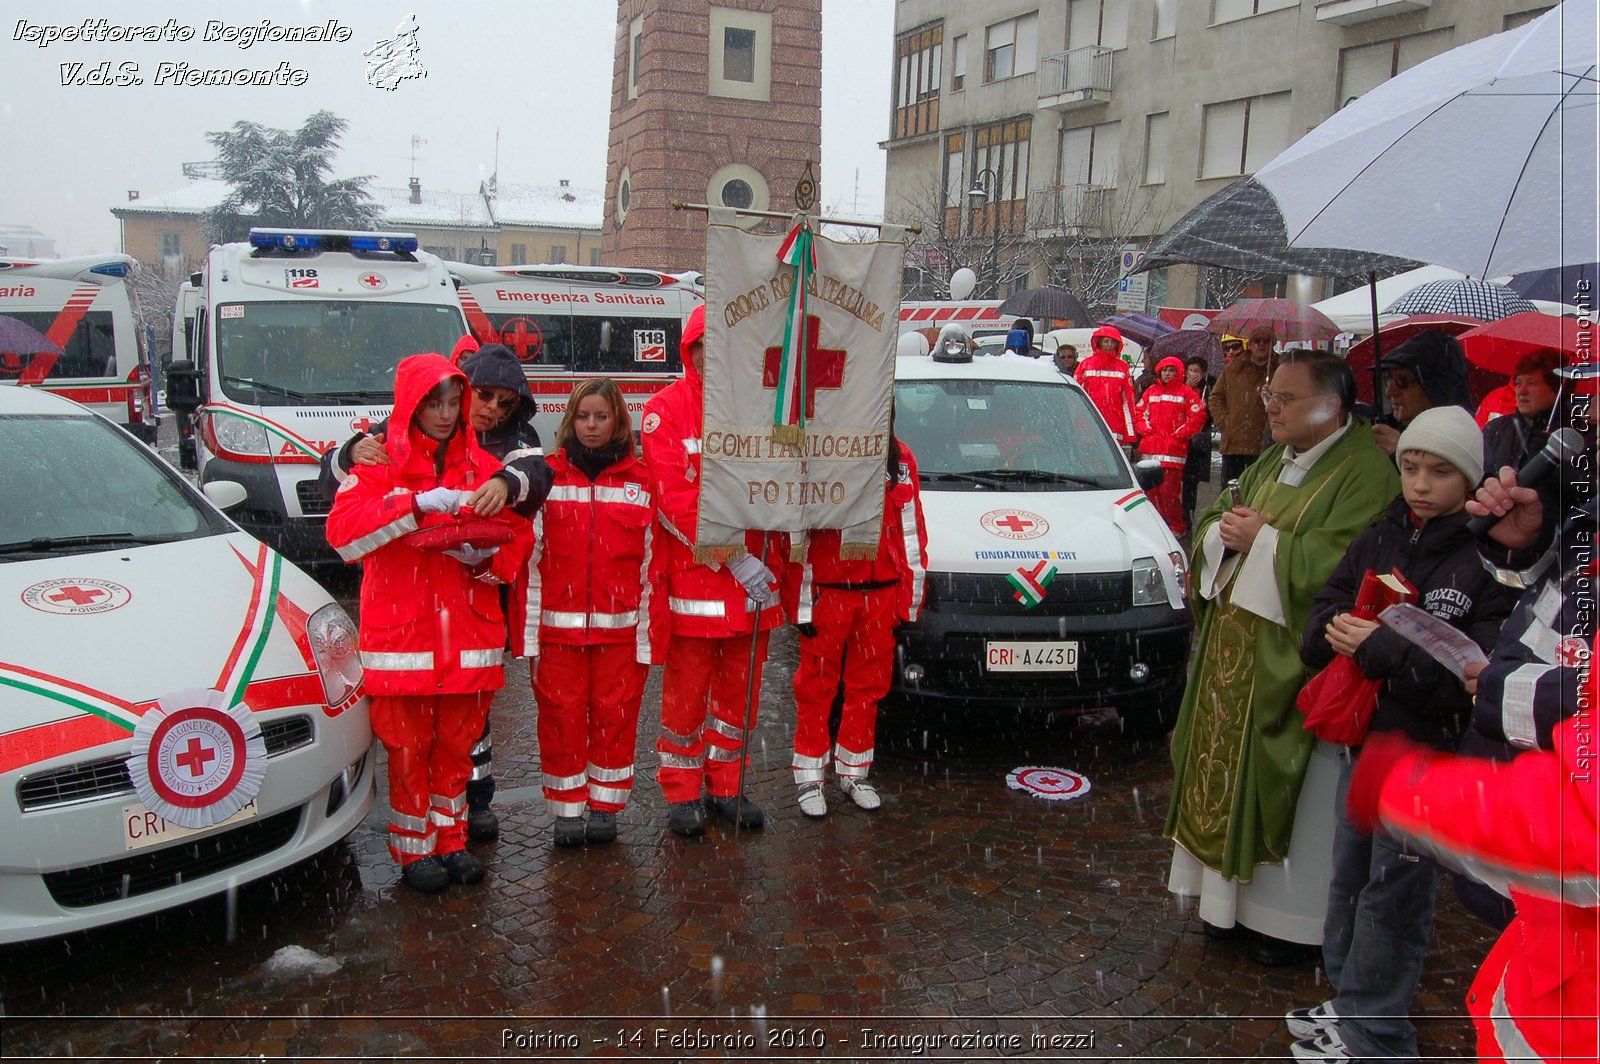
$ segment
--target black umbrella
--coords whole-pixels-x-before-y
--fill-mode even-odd
[[[1287,231],[1278,204],[1269,191],[1250,177],[1244,177],[1205,199],[1180,218],[1149,250],[1131,273],[1180,264],[1204,265],[1260,273],[1300,273],[1318,276],[1337,276],[1375,272],[1397,272],[1419,265],[1404,259],[1368,252],[1330,248],[1290,248],[1287,242]]]
[[[999,307],[1000,314],[1030,318],[1069,321],[1073,327],[1086,327],[1092,322],[1088,310],[1078,297],[1069,291],[1055,287],[1039,287],[1011,294]]]
[[[1220,374],[1225,366],[1225,359],[1221,344],[1221,337],[1205,329],[1185,329],[1156,337],[1150,348],[1151,358],[1157,362],[1166,357],[1177,357],[1186,362],[1189,358],[1197,355],[1207,359],[1209,374],[1214,377]]]

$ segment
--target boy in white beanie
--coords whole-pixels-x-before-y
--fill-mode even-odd
[[[1341,655],[1351,656],[1367,678],[1382,681],[1368,733],[1396,731],[1441,750],[1453,750],[1471,712],[1471,697],[1464,684],[1423,649],[1381,624],[1351,614],[1365,572],[1384,574],[1396,569],[1417,591],[1416,605],[1467,634],[1487,652],[1515,602],[1482,565],[1463,504],[1483,477],[1482,435],[1471,415],[1458,406],[1426,409],[1412,420],[1398,440],[1395,454],[1403,490],[1379,522],[1355,539],[1325,588],[1315,597],[1302,645],[1302,659],[1314,671]],[[1323,945],[1324,967],[1336,995],[1326,1003],[1287,1014],[1296,1060],[1416,1059],[1416,1032],[1408,1017],[1430,936],[1439,867],[1388,836],[1364,836],[1346,819],[1345,796],[1360,747],[1346,747],[1336,797],[1338,815]]]

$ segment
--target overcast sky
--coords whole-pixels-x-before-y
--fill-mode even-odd
[[[150,196],[182,185],[180,163],[213,157],[205,134],[245,120],[292,129],[317,109],[330,109],[350,122],[334,175],[373,174],[380,185],[403,186],[412,172],[412,136],[418,136],[415,173],[428,187],[470,192],[497,167],[501,182],[603,187],[617,6],[609,0],[416,0],[401,4],[292,0],[274,3],[180,0],[11,4],[0,27],[0,224],[28,225],[54,238],[62,256],[118,249],[118,224],[108,211],[135,189]],[[822,204],[876,218],[882,210],[884,161],[876,142],[886,137],[894,0],[823,0]],[[365,50],[395,34],[397,23],[414,11],[424,77],[386,91],[367,84]],[[41,48],[33,27],[76,26],[99,17],[116,26],[173,24],[195,30],[188,42],[55,42]],[[303,86],[196,87],[155,83],[161,62],[199,67],[304,70]],[[207,22],[257,28],[265,16],[278,25],[311,25],[335,19],[352,33],[344,43],[205,42]],[[108,60],[113,75],[134,63],[144,85],[63,85],[63,65],[82,63],[80,77]]]

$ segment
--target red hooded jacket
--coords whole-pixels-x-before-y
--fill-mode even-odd
[[[1075,376],[1120,443],[1132,443],[1136,434],[1134,415],[1135,397],[1130,370],[1120,353],[1124,344],[1119,330],[1110,326],[1101,326],[1091,336],[1091,354],[1079,361]],[[1112,339],[1116,347],[1116,353],[1100,351],[1097,344],[1104,337]]]
[[[327,540],[346,562],[364,562],[360,602],[360,645],[367,692],[379,695],[436,695],[495,690],[504,685],[501,664],[506,632],[497,584],[515,581],[533,544],[533,530],[526,520],[506,509],[491,520],[509,527],[514,537],[492,556],[484,572],[475,576],[462,562],[441,552],[415,549],[405,538],[420,526],[414,495],[439,486],[472,491],[501,469],[499,461],[484,452],[463,419],[454,435],[442,443],[430,439],[413,426],[414,412],[430,390],[444,380],[458,379],[465,395],[467,377],[443,357],[432,353],[409,356],[397,367],[392,425],[407,425],[407,432],[391,431],[386,440],[389,464],[355,467],[338,490],[327,522]]]
[[[656,542],[655,479],[646,465],[631,454],[600,472],[594,482],[573,465],[565,451],[558,449],[546,459],[554,473],[554,484],[534,522],[537,545],[512,598],[512,643],[516,656],[537,656],[542,643],[584,646],[600,644],[634,644],[638,663],[660,662],[660,653],[652,654],[653,637],[666,630],[664,597],[648,569]]]
[[[703,381],[688,355],[689,347],[704,337],[704,305],[694,309],[683,329],[680,345],[684,376],[655,394],[645,405],[641,428],[643,458],[656,478],[658,529],[650,569],[665,585],[673,634],[705,638],[722,638],[751,632],[757,618],[743,587],[725,565],[714,567],[694,560],[693,547],[697,533],[703,422]],[[782,576],[789,543],[787,534],[767,533],[765,563],[776,576]],[[759,626],[764,631],[782,624],[782,608],[775,604],[760,611]],[[746,548],[752,555],[761,556],[762,533],[746,532]]]
[[[1182,466],[1186,460],[1188,441],[1205,423],[1206,410],[1198,394],[1183,381],[1184,365],[1178,358],[1170,356],[1161,360],[1156,367],[1157,379],[1139,399],[1135,409],[1135,427],[1141,438],[1139,453],[1157,458],[1164,465]],[[1160,381],[1161,370],[1170,367],[1176,369],[1177,375],[1170,385]]]
[[[789,567],[785,575],[785,604],[798,624],[810,623],[814,588],[821,585],[865,585],[888,583],[897,584],[896,611],[901,620],[916,621],[924,602],[927,536],[921,502],[916,461],[909,447],[900,442],[900,464],[894,476],[885,475],[885,497],[882,528],[876,558],[843,560],[839,555],[840,533],[835,529],[818,529],[809,534],[803,564]]]

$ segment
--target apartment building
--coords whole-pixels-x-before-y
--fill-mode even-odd
[[[1554,5],[1525,0],[897,0],[886,175],[886,218],[921,221],[926,231],[908,254],[907,288],[914,295],[934,296],[952,268],[968,264],[980,273],[979,294],[1000,294],[1033,284],[1065,283],[1099,307],[1206,306],[1202,271],[1188,266],[1151,272],[1146,281],[1119,282],[1138,253],[1190,207],[1263,164],[1345,104],[1406,69],[1462,43],[1520,26]],[[1283,284],[1283,278],[1257,278],[1258,290]]]

